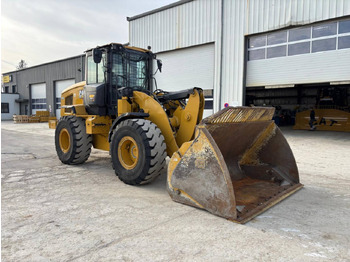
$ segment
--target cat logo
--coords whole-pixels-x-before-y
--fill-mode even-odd
[[[95,102],[95,95],[91,94],[90,96],[89,94],[89,98],[90,102]]]

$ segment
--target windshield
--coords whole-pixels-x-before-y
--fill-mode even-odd
[[[126,53],[112,53],[112,78],[111,80],[112,86],[117,86],[117,88],[124,87],[130,87],[134,89],[148,89],[148,79],[147,75],[148,57],[146,54],[127,51]]]

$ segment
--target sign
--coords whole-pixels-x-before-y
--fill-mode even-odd
[[[8,83],[12,81],[12,76],[10,75],[6,75],[4,76],[3,77],[3,83]]]

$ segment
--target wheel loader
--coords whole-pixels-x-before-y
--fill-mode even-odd
[[[58,157],[65,164],[83,164],[89,157],[92,147],[110,152],[112,165],[118,178],[126,184],[137,185],[150,183],[163,172],[166,166],[166,157],[169,156],[167,186],[169,194],[174,201],[204,209],[214,214],[240,223],[244,223],[302,187],[299,181],[298,169],[290,147],[278,128],[272,121],[273,108],[229,107],[203,120],[204,100],[203,90],[197,87],[175,92],[167,92],[157,88],[153,72],[161,71],[163,63],[149,50],[112,43],[86,51],[86,81],[78,83],[64,90],[61,96],[61,117],[55,130],[55,144]],[[157,61],[157,70],[153,68],[153,60]]]

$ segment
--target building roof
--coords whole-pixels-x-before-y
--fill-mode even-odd
[[[38,67],[50,64],[64,61],[80,57],[85,57],[85,54],[80,54],[82,55],[78,55],[66,58],[53,61],[44,63],[43,64],[39,64],[34,66],[28,67],[22,69],[6,72],[1,74],[4,75],[5,75],[18,72],[21,71]]]
[[[152,14],[166,10],[183,4],[193,1],[194,0],[182,0],[175,2],[165,6],[149,11],[132,17],[127,17],[127,21],[130,21],[138,19]]]

